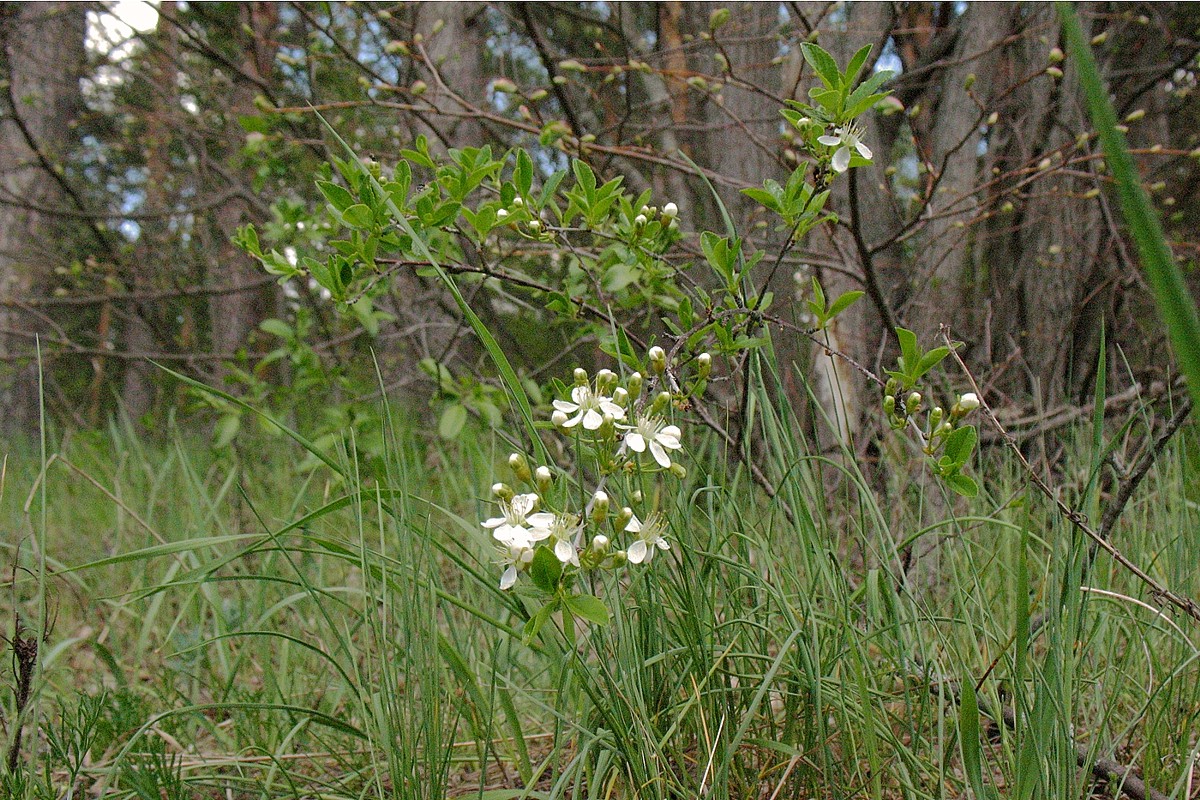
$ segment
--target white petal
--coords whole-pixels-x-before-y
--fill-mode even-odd
[[[819,136],[817,141],[822,144],[831,147],[841,145],[841,139],[832,135],[824,135],[820,137]]]
[[[649,448],[651,453],[657,463],[664,468],[669,468],[671,464],[670,458],[666,453],[661,444],[657,441],[650,441]]]
[[[575,386],[571,392],[571,397],[574,402],[582,406],[591,398],[591,389],[587,386]]]
[[[568,541],[560,540],[555,544],[554,553],[561,563],[568,563],[575,557],[575,549]]]
[[[640,564],[646,559],[648,552],[645,541],[638,540],[631,545],[627,551],[627,557],[629,562],[635,564]]]
[[[644,452],[646,448],[646,442],[644,437],[639,433],[632,431],[626,435],[625,440],[626,445],[632,450],[638,453]]]
[[[506,519],[503,517],[493,517],[481,523],[482,527],[489,529],[495,528],[505,523]]]
[[[642,530],[642,524],[636,516],[632,516],[630,520],[625,527],[623,531],[637,533]]]
[[[663,537],[659,537],[654,543],[658,548],[665,551],[670,549],[670,545],[668,541]]]
[[[681,435],[680,429],[677,426],[671,425],[664,428],[656,437],[657,441],[669,449],[680,449],[681,445],[679,440]]]
[[[555,409],[560,410],[566,413],[573,413],[579,409],[579,405],[563,400],[559,400],[555,399],[552,404]]]
[[[515,565],[509,565],[502,575],[500,581],[499,588],[502,590],[508,590],[514,585],[517,579],[517,570]]]
[[[583,426],[585,430],[593,431],[598,429],[603,422],[603,416],[593,409],[589,409],[584,413],[583,420]]]
[[[863,142],[858,142],[856,148],[859,154],[864,158],[868,160],[872,159],[872,152]]]
[[[533,510],[538,499],[536,494],[529,493],[514,496],[511,502],[511,508],[514,515],[522,519]]]
[[[625,416],[625,410],[615,403],[607,399],[605,399],[600,401],[599,405],[602,412],[612,415],[616,419],[623,419]]]
[[[850,151],[848,147],[842,147],[836,151],[832,159],[832,167],[836,173],[840,173],[845,172],[849,165],[850,159]]]

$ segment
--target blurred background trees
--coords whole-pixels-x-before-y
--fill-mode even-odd
[[[371,303],[337,316],[312,285],[276,282],[234,243],[239,227],[253,222],[268,243],[293,259],[325,249],[331,224],[313,181],[338,150],[316,110],[363,156],[389,166],[422,135],[435,153],[463,147],[530,147],[544,176],[580,156],[604,179],[623,175],[626,188],[677,203],[684,232],[726,229],[714,186],[749,249],[769,252],[754,279],[775,289],[776,312],[805,326],[800,298],[815,275],[831,294],[862,288],[869,296],[829,331],[836,345],[873,370],[892,356],[887,328],[900,323],[928,338],[948,324],[990,393],[1012,402],[1013,419],[1035,429],[1090,393],[1102,327],[1108,339],[1113,397],[1137,383],[1143,393],[1167,391],[1172,378],[1163,333],[1124,235],[1054,13],[1047,4],[832,3],[163,3],[138,31],[121,24],[129,6],[0,2],[0,387],[3,433],[12,436],[37,429],[38,341],[48,410],[66,425],[95,426],[120,409],[147,425],[190,400],[147,358],[268,405],[282,388],[296,399],[279,413],[349,416],[377,390],[371,352],[378,354],[385,387],[423,401],[439,387],[422,358],[470,374],[481,365],[472,338],[445,292],[414,265],[398,268]],[[1085,4],[1079,7],[1179,259],[1190,267],[1197,257],[1200,114],[1195,98],[1200,11],[1188,4]],[[864,138],[876,158],[830,201],[840,220],[777,259],[784,241],[763,210],[737,190],[787,176],[796,159],[779,113],[787,98],[805,98],[813,80],[797,45],[817,40],[843,64],[860,45],[871,42],[873,68],[897,70],[886,106],[872,114]],[[781,331],[774,336],[789,390],[802,402],[809,386],[849,433],[876,414],[856,376]],[[527,311],[545,301],[537,293],[484,295],[471,287],[478,309],[531,377],[574,342],[568,332],[545,332]],[[513,242],[502,253],[508,259],[553,257]],[[700,251],[690,235],[682,253]]]

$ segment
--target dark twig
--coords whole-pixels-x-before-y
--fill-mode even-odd
[[[1085,515],[1067,506],[1030,464],[1015,441],[1004,429],[982,395],[973,375],[951,344],[948,326],[942,325],[940,333],[943,339],[951,349],[951,354],[971,384],[981,403],[980,409],[987,420],[998,432],[1017,459],[1028,478],[1056,507],[1060,515],[1088,537],[1096,547],[1105,551],[1118,563],[1141,581],[1146,584],[1155,600],[1161,605],[1174,606],[1200,623],[1200,605],[1194,600],[1176,593],[1152,577],[1123,554],[1099,532],[1091,527]]]

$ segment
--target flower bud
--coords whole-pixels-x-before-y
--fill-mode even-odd
[[[895,415],[895,397],[891,394],[887,394],[883,400],[883,409],[886,415],[891,416]]]
[[[511,205],[517,208],[521,208],[525,205],[522,197],[518,195],[513,197]]]
[[[671,401],[671,396],[669,392],[661,391],[654,399],[651,405],[650,412],[653,415],[660,415],[664,414]]]
[[[1060,68],[1051,66],[1046,68],[1045,73],[1053,78],[1057,80],[1062,78],[1064,73]]]
[[[670,473],[679,480],[686,478],[687,472],[686,468],[682,465],[676,462],[672,462],[669,468]]]
[[[635,227],[640,228],[644,227],[648,221],[646,215],[640,214],[635,217],[634,222]]]
[[[629,392],[623,387],[618,386],[613,390],[612,399],[615,404],[623,408],[628,408],[629,398]]]
[[[943,436],[948,435],[953,431],[953,425],[948,421],[942,423],[938,429],[938,433]]]
[[[618,376],[612,371],[608,369],[602,369],[597,373],[596,380],[596,384],[597,392],[601,394],[609,394],[616,384]]]
[[[530,231],[536,235],[540,233],[542,229],[542,223],[536,219],[532,219],[528,224]]]
[[[577,367],[573,372],[574,381],[577,386],[587,386],[589,381],[588,373],[582,368]]]
[[[1061,63],[1065,57],[1064,53],[1060,47],[1054,47],[1049,51],[1048,58],[1050,62],[1054,64]]]
[[[614,525],[619,529],[623,530],[625,527],[633,517],[633,510],[627,506],[621,509],[614,519]]]
[[[640,395],[643,383],[643,378],[640,372],[633,372],[628,378],[626,382],[627,389],[630,397],[635,399]]]
[[[922,399],[922,396],[919,392],[913,391],[908,396],[905,401],[905,410],[909,415],[914,414],[919,410]]]
[[[597,436],[603,439],[612,439],[615,435],[615,418],[610,414],[604,414],[600,425],[596,432]]]
[[[609,538],[602,534],[598,534],[591,540],[591,548],[598,553],[602,553],[607,550],[610,542]]]
[[[641,505],[644,501],[644,493],[640,490],[635,490],[631,496],[631,500],[635,503]]]
[[[712,359],[711,355],[707,352],[703,352],[697,356],[697,363],[698,377],[702,379],[707,378],[711,371]]]
[[[678,213],[678,206],[673,202],[669,202],[664,205],[662,212],[662,216],[668,220],[676,217]]]
[[[526,459],[523,454],[515,452],[508,456],[508,464],[517,480],[521,482],[529,482],[532,478],[531,470]]]
[[[503,483],[498,483],[492,484],[491,491],[492,495],[498,499],[507,502],[511,501],[515,494],[511,487]]]
[[[936,406],[930,411],[929,418],[929,431],[936,431],[944,416],[944,411],[941,406]]]
[[[505,209],[499,209],[496,213],[496,218],[498,221],[502,221],[506,220],[510,213]]]
[[[884,392],[887,395],[896,395],[899,390],[900,385],[896,378],[889,378],[885,385]]]
[[[535,471],[534,476],[535,480],[535,484],[540,494],[545,494],[550,490],[553,480],[553,476],[549,468],[545,466],[539,466]]]
[[[658,374],[662,374],[666,368],[666,354],[662,347],[658,346],[652,346],[648,352],[648,356],[652,369]]]
[[[596,491],[592,498],[591,505],[591,520],[597,524],[601,524],[607,517],[610,506],[610,501],[608,495],[602,491]]]

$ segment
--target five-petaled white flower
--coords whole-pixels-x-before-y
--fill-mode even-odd
[[[872,157],[872,152],[861,140],[862,132],[860,128],[852,123],[835,128],[834,135],[824,135],[818,138],[817,142],[830,147],[837,147],[832,159],[831,165],[835,172],[840,173],[845,172],[849,166],[853,149],[863,158],[869,161]]]
[[[500,590],[509,590],[517,581],[518,571],[525,568],[533,560],[535,553],[534,548],[515,545],[504,545],[500,547],[501,557],[501,563],[507,565],[501,577],[499,586]]]
[[[581,422],[584,429],[591,431],[597,430],[603,422],[604,415],[609,415],[616,419],[623,419],[626,411],[615,403],[610,397],[593,392],[590,386],[575,386],[571,392],[571,401],[557,400],[553,402],[554,409],[570,416],[562,423],[562,427],[570,428]]]
[[[656,549],[669,550],[670,546],[664,536],[665,528],[665,522],[660,515],[654,514],[643,523],[634,515],[623,529],[627,532],[636,533],[639,538],[627,548],[626,555],[630,563],[637,564],[650,561]]]
[[[631,450],[640,454],[645,452],[648,448],[655,461],[664,468],[670,468],[671,460],[667,450],[681,450],[680,438],[681,432],[676,425],[666,425],[661,417],[649,415],[638,418],[633,426],[626,427],[627,432],[624,437],[624,444]]]
[[[549,539],[553,546],[554,553],[561,563],[579,566],[577,540],[581,531],[578,517],[562,514],[555,516],[554,520],[549,529],[550,533]]]
[[[532,513],[539,499],[535,493],[515,495],[510,502],[499,502],[503,516],[490,518],[482,523],[482,527],[493,530],[493,536],[497,541],[510,547],[529,548],[532,544],[550,537],[550,527],[554,521],[554,514],[546,512]]]

